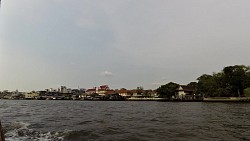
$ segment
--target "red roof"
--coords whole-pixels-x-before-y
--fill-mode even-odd
[[[108,85],[103,85],[99,87],[100,89],[109,90],[109,89]]]

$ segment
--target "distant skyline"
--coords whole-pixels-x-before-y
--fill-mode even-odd
[[[238,1],[232,0],[190,0],[186,1],[166,0],[77,0],[5,0],[1,1],[0,18],[0,90],[18,90],[23,91],[42,90],[48,88],[57,88],[62,85],[73,88],[89,88],[106,84],[113,89],[125,88],[133,89],[140,85],[146,89],[155,89],[162,85],[172,81],[181,84],[186,84],[197,79],[200,75],[221,71],[225,66],[234,65],[249,65],[250,55],[250,17],[249,0],[242,0]]]

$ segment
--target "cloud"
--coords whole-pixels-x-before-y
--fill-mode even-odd
[[[108,77],[112,77],[113,75],[113,73],[108,71],[103,71],[105,72],[101,72],[101,76]]]

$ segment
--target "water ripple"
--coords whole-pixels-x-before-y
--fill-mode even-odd
[[[149,102],[132,102],[122,101],[118,102],[112,101],[77,101],[30,101],[0,100],[0,116],[5,130],[5,134],[8,140],[36,140],[42,139],[45,140],[87,141],[92,140],[99,141],[122,140],[120,141],[134,140],[145,141],[152,140],[156,141],[167,140],[250,140],[250,107],[250,103],[193,103]],[[25,123],[25,126],[20,123]]]

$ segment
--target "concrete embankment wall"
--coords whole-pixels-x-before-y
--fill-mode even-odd
[[[212,97],[208,98],[204,98],[203,101],[206,102],[250,102],[250,97]]]
[[[130,97],[132,98],[128,98],[125,100],[132,101],[162,101],[166,99],[164,98],[136,98]]]

